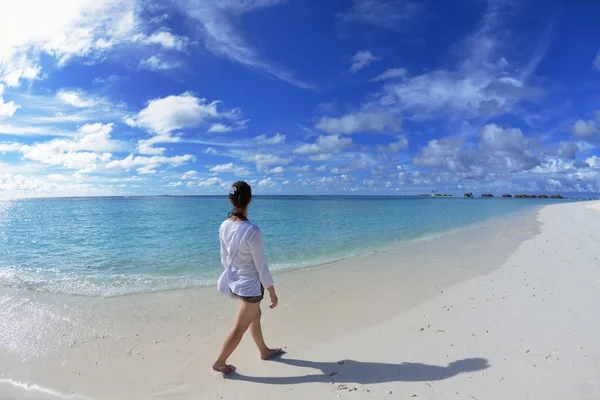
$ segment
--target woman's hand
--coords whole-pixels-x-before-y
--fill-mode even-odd
[[[271,306],[270,304],[270,309],[274,309],[278,304],[278,298],[275,292],[275,290],[274,286],[272,286],[268,288],[268,289],[270,296]]]

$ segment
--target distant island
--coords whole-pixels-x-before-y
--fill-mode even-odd
[[[502,194],[502,198],[527,198],[550,199],[548,198],[555,199],[564,199],[564,195],[558,194],[549,196],[545,194],[538,195],[530,194],[518,194],[514,195],[506,193]],[[483,193],[480,197],[487,198],[491,198],[496,197],[490,193]],[[472,192],[467,192],[462,195],[466,198],[473,198],[474,196]]]

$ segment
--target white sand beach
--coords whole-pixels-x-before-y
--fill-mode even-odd
[[[74,297],[5,289],[0,292],[0,399],[355,399],[462,399],[469,400],[544,399],[600,400],[600,202],[559,204],[466,228],[434,239],[402,245],[379,253],[313,268],[275,274],[281,305],[273,312],[263,303],[265,337],[270,346],[284,346],[288,353],[276,361],[261,361],[249,335],[230,359],[238,372],[227,379],[209,369],[235,314],[235,303],[219,295],[215,288],[202,288],[110,298]]]

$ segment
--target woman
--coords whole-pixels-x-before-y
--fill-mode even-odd
[[[281,348],[271,349],[265,344],[261,327],[261,314],[260,303],[263,298],[265,287],[269,293],[271,302],[270,309],[276,308],[278,301],[273,281],[265,256],[261,232],[259,227],[248,221],[248,208],[252,199],[251,187],[245,182],[237,182],[232,185],[229,194],[229,200],[233,207],[226,220],[220,226],[221,260],[225,270],[220,277],[218,283],[218,288],[220,292],[228,296],[239,300],[239,307],[233,328],[228,335],[218,358],[213,365],[213,369],[224,374],[229,374],[235,371],[235,367],[226,363],[229,357],[239,344],[245,332],[250,328],[252,336],[260,352],[260,356],[264,361],[283,353]]]

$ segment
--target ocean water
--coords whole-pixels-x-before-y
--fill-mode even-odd
[[[0,201],[0,285],[31,290],[85,296],[112,296],[143,292],[212,285],[222,270],[220,263],[218,229],[229,210],[227,197],[140,197],[136,198],[97,198],[35,199]],[[316,265],[366,253],[394,243],[423,239],[464,226],[532,207],[551,203],[557,200],[366,197],[312,197],[255,197],[250,212],[250,220],[261,226],[271,270],[278,270]]]

